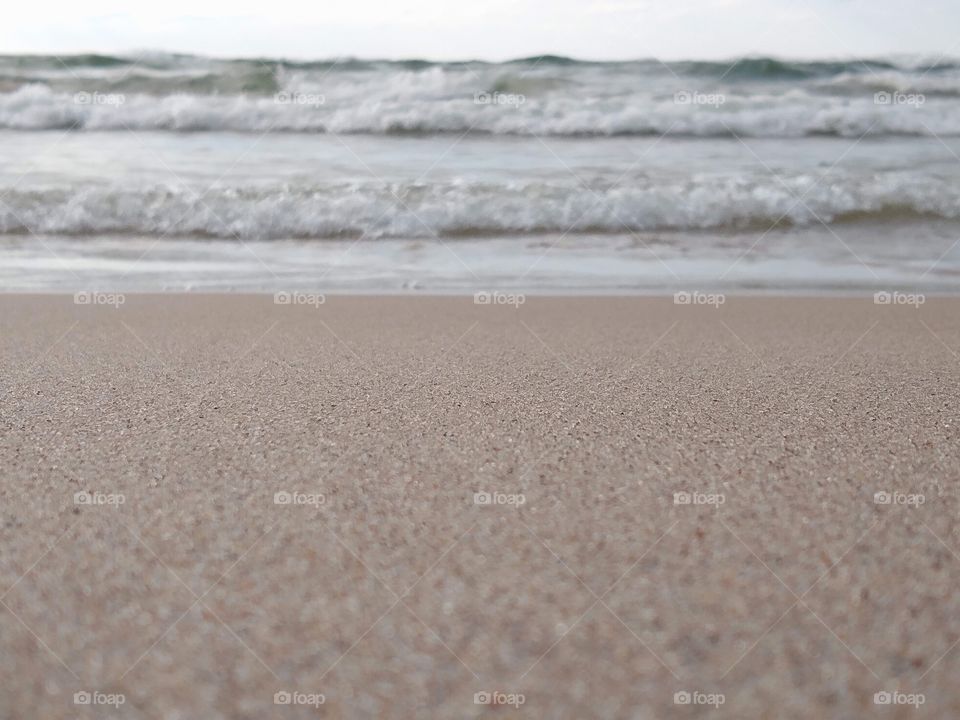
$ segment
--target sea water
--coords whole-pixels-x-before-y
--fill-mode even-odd
[[[680,288],[807,292],[896,287],[955,292],[960,272],[960,67],[950,60],[888,59],[802,62],[749,57],[728,62],[585,62],[547,56],[504,63],[334,60],[308,63],[268,59],[222,60],[156,53],[133,56],[1,57],[0,65],[0,289],[236,290],[451,291],[488,287],[581,292],[652,292]]]

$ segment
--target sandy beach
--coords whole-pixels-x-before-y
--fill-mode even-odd
[[[877,305],[868,299],[728,297],[721,307],[675,305],[670,298],[527,297],[523,305],[476,305],[470,297],[327,297],[323,304],[276,305],[271,296],[126,295],[121,305],[75,305],[72,296],[0,295],[0,718],[618,718],[829,718],[960,717],[960,501],[960,299],[928,297],[921,307]],[[874,701],[878,692],[898,693],[889,707]],[[90,694],[91,705],[74,704],[77,692]]]

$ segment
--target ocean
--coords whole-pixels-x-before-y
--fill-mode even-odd
[[[145,53],[127,56],[5,56],[0,58],[0,284],[3,290],[274,290],[456,292],[480,288],[556,292],[656,292],[682,289],[772,292],[854,292],[883,289],[956,292],[960,275],[960,66],[953,59],[871,59],[794,62],[754,57],[727,62],[587,62],[548,55],[505,62],[219,60],[185,55]]]

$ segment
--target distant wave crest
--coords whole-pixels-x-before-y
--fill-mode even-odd
[[[674,72],[695,75],[731,75],[745,77],[792,79],[864,71],[900,69],[925,73],[957,69],[957,61],[941,57],[930,60],[920,58],[909,62],[899,59],[861,58],[832,60],[793,61],[761,56],[750,56],[719,61],[661,61],[653,59],[642,59],[622,61],[592,61],[557,55],[538,55],[518,58],[501,63],[493,63],[477,60],[453,61],[433,61],[422,59],[385,60],[375,59],[367,60],[347,57],[308,61],[264,57],[220,60],[178,53],[146,52],[130,55],[79,54],[73,55],[0,55],[0,67],[16,67],[24,70],[140,67],[157,70],[180,69],[201,65],[228,67],[255,65],[266,67],[330,71],[379,70],[387,68],[420,70],[435,67],[456,68],[466,66],[559,67],[668,68]]]

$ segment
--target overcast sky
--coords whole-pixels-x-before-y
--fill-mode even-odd
[[[6,0],[0,23],[0,53],[61,53],[87,51],[111,53],[142,49],[157,49],[222,56],[264,55],[297,58],[323,58],[347,55],[366,58],[501,59],[545,53],[600,59],[641,58],[719,58],[758,53],[788,57],[867,56],[901,53],[932,55],[960,55],[960,0],[230,0]]]

